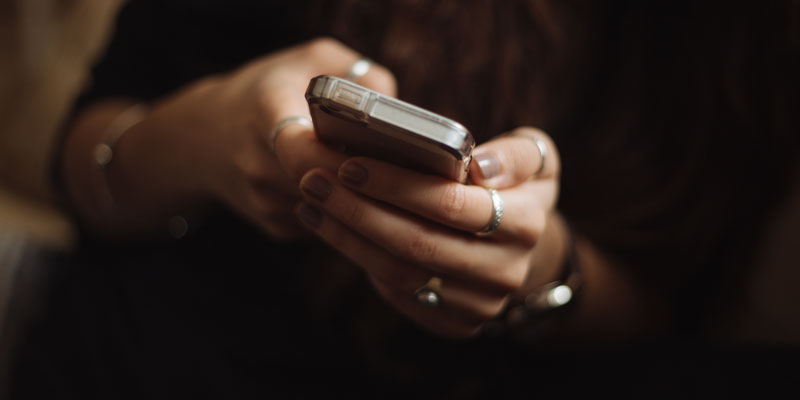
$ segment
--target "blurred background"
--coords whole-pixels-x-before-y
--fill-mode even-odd
[[[76,234],[68,219],[55,207],[56,199],[51,183],[52,153],[56,145],[58,133],[70,111],[73,101],[87,83],[90,67],[102,48],[122,2],[117,0],[1,0],[0,5],[0,399],[8,375],[9,364],[14,354],[14,345],[27,321],[35,317],[49,271],[59,266],[58,260],[74,245]]]

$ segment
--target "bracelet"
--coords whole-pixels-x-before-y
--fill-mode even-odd
[[[497,320],[487,326],[485,332],[490,336],[500,336],[507,333],[520,343],[532,343],[553,325],[553,321],[558,319],[558,315],[566,312],[575,305],[580,295],[582,285],[581,268],[573,229],[567,223],[566,230],[568,235],[567,252],[566,257],[560,277],[556,280],[544,285],[534,292],[526,295],[522,301],[509,306],[504,314]]]
[[[114,158],[117,144],[124,134],[144,119],[148,108],[142,104],[136,104],[127,109],[114,118],[108,126],[102,142],[96,145],[93,150],[93,157],[92,162],[97,172],[96,186],[97,188],[97,203],[98,209],[103,215],[108,216],[112,215],[116,207],[116,200],[111,189],[108,181],[107,170]]]

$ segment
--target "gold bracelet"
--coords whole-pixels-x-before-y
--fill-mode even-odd
[[[112,215],[116,208],[116,201],[108,181],[107,169],[114,159],[117,144],[124,134],[144,119],[148,108],[142,104],[137,104],[128,108],[115,117],[108,126],[102,142],[96,145],[93,150],[92,161],[94,167],[97,171],[97,187],[96,196],[98,211],[104,216],[108,216]]]

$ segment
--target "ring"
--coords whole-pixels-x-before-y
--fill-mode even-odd
[[[441,279],[437,277],[431,277],[427,283],[414,292],[415,297],[418,303],[429,308],[437,308],[441,303],[441,297],[439,293],[441,289],[442,283]]]
[[[500,225],[503,217],[504,211],[504,204],[502,198],[499,193],[494,189],[488,188],[486,189],[490,196],[492,201],[492,214],[489,222],[487,226],[478,232],[482,234],[487,234],[492,232],[497,229]]]
[[[533,140],[537,147],[540,153],[540,164],[537,170],[534,172],[534,176],[538,176],[544,171],[546,162],[546,158],[548,154],[546,145],[544,141],[539,138],[535,136],[528,136]]]
[[[358,79],[366,74],[369,70],[371,66],[372,62],[367,58],[361,58],[354,63],[349,69],[345,79],[354,82]]]
[[[518,134],[514,136],[524,137],[532,140],[535,144],[540,154],[540,164],[536,171],[534,172],[533,176],[537,177],[544,171],[546,163],[546,159],[548,154],[547,147],[546,143],[541,139],[536,136],[528,134]]]
[[[294,124],[298,124],[309,128],[313,128],[313,124],[308,118],[300,116],[294,116],[285,118],[279,121],[275,128],[271,133],[269,137],[268,142],[270,149],[274,152],[276,138],[281,131],[289,125]]]

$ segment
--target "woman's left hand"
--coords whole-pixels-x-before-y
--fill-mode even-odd
[[[401,312],[431,331],[448,337],[468,337],[478,333],[482,325],[502,312],[510,296],[523,288],[533,269],[554,267],[534,265],[542,236],[558,195],[559,158],[552,140],[541,131],[531,128],[519,128],[510,133],[476,148],[470,172],[474,185],[461,184],[438,177],[419,173],[372,159],[360,157],[350,159],[341,166],[337,175],[324,169],[312,169],[302,178],[300,186],[306,201],[297,208],[299,218],[324,240],[363,268],[379,293]],[[418,302],[414,293],[433,277],[440,278],[441,286],[437,289],[442,303],[437,307],[428,307]],[[502,222],[494,232],[484,235],[475,233],[486,227],[493,213],[491,197],[485,187],[496,188],[504,203]],[[538,139],[547,147],[544,159],[533,137]]]

